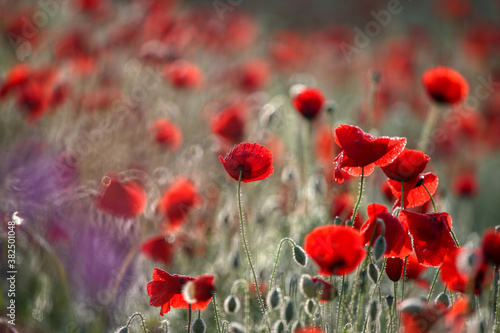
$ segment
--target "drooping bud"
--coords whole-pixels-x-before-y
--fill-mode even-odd
[[[307,257],[305,251],[299,246],[295,246],[293,250],[293,256],[296,262],[300,265],[304,267],[306,266],[307,262]]]
[[[374,249],[373,253],[375,261],[381,260],[380,259],[384,255],[386,248],[387,245],[385,237],[381,236],[377,238],[374,245]]]
[[[378,282],[379,271],[377,267],[374,263],[369,263],[368,270],[368,275],[371,281],[375,284]]]
[[[238,312],[240,307],[240,302],[238,298],[235,296],[231,295],[227,297],[224,302],[224,309],[226,313],[231,314]]]
[[[281,292],[279,288],[277,288],[270,293],[268,294],[267,303],[267,304],[271,310],[273,310],[277,308],[281,305],[282,301],[282,296]]]
[[[437,303],[441,303],[445,305],[447,309],[450,306],[451,302],[450,298],[446,293],[442,292],[436,297],[435,302]]]
[[[305,302],[304,309],[307,315],[311,317],[314,315],[317,308],[316,303],[314,300],[315,299],[310,299]]]
[[[116,333],[129,333],[129,330],[127,326],[122,326],[124,327],[119,327],[116,331]]]
[[[283,308],[282,317],[286,322],[288,324],[291,322],[295,315],[295,310],[293,302],[289,301],[288,301]]]
[[[206,325],[203,319],[201,318],[196,318],[193,323],[192,326],[193,333],[205,333],[206,331]]]

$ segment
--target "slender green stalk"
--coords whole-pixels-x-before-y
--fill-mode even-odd
[[[255,272],[251,258],[250,251],[248,247],[246,238],[241,201],[241,182],[242,174],[243,170],[240,170],[238,182],[238,198],[240,221],[240,225],[242,238],[246,254],[252,273],[256,290],[262,313],[263,313],[265,322],[266,322],[268,332],[270,333],[271,331],[270,325],[268,319],[267,311],[264,305],[260,291],[257,276]]]
[[[500,280],[499,276],[500,274],[500,268],[497,266],[495,266],[495,291],[494,295],[495,299],[494,301],[496,305],[494,315],[494,321],[495,325],[498,325],[499,320],[500,298],[499,286]]]
[[[404,290],[406,275],[407,262],[408,256],[405,257],[404,265],[402,281],[402,287],[401,300],[404,300]]]
[[[428,140],[437,120],[438,112],[438,106],[433,103],[427,117],[426,122],[423,129],[422,130],[420,139],[419,146],[418,145],[419,150],[425,150]]]
[[[457,247],[460,247],[459,243],[453,230],[453,229],[450,228],[450,233]]]
[[[437,213],[437,210],[435,202],[432,195],[431,195],[429,190],[427,188],[423,182],[422,185],[428,194],[431,200],[433,207],[434,213]]]
[[[441,267],[440,266],[436,272],[435,276],[431,285],[431,286],[427,299],[428,303],[429,302],[432,296],[433,291],[438,277],[440,272]]]
[[[393,325],[394,323],[396,330],[398,325],[397,310],[397,294],[398,282],[394,282],[394,291],[393,316],[394,316],[393,323]]]
[[[217,304],[216,292],[214,292],[212,301],[214,309],[215,316],[218,332],[218,333],[222,333],[220,323],[218,311]]]
[[[269,285],[269,289],[271,290],[273,286],[275,273],[277,268],[278,263],[281,250],[282,246],[285,241],[288,241],[294,248],[296,245],[296,243],[290,238],[286,237],[281,240],[278,249],[276,259],[274,265],[272,274],[270,280]]]
[[[249,293],[248,282],[247,281],[243,279],[239,279],[234,282],[232,287],[231,290],[231,294],[236,294],[238,286],[242,286],[243,287],[244,297],[244,306],[245,308],[244,313],[244,317],[245,327],[249,332],[250,328],[250,297]]]
[[[189,304],[188,309],[188,323],[187,332],[190,333],[191,324],[191,320],[192,312],[191,304]]]
[[[345,293],[344,290],[345,279],[345,275],[343,275],[342,278],[341,288],[340,289],[339,302],[337,310],[337,332],[340,331],[340,327],[342,322],[343,312],[344,305],[343,298]]]
[[[129,319],[126,325],[126,326],[128,329],[132,321],[135,317],[139,317],[141,321],[141,328],[144,333],[148,332],[147,331],[145,326],[145,322],[143,316],[138,312],[136,313],[134,313]]]
[[[360,187],[358,199],[355,206],[352,217],[353,224],[354,226],[354,223],[357,211],[362,197],[363,188],[364,178],[364,167],[362,167],[362,171],[360,183]]]
[[[401,181],[401,195],[400,200],[401,202],[400,201],[401,210],[404,210],[404,183],[405,182]]]

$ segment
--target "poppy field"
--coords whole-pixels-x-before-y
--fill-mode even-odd
[[[487,0],[390,1],[288,1],[74,0],[0,1],[0,222],[0,333],[90,332],[287,333],[381,332],[498,332],[500,325],[500,2]]]

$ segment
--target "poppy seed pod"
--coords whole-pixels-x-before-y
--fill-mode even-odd
[[[201,318],[196,318],[193,323],[192,325],[193,333],[205,333],[206,331],[206,325],[203,319]]]
[[[224,302],[224,309],[226,313],[232,314],[238,312],[240,307],[240,302],[238,298],[235,296],[231,295],[227,297]]]
[[[281,305],[282,301],[282,295],[280,290],[279,288],[274,290],[269,294],[268,293],[267,304],[271,310],[273,310],[277,308]]]
[[[288,324],[291,322],[295,315],[295,308],[293,302],[289,301],[288,300],[282,310],[282,317],[286,322]]]
[[[299,285],[300,292],[306,297],[310,299],[311,299],[315,298],[316,294],[316,290],[315,283],[312,279],[310,275],[304,274],[301,277]]]
[[[280,320],[276,322],[273,327],[273,333],[284,333],[286,325],[283,320]]]
[[[372,263],[370,263],[368,267],[368,275],[371,281],[375,284],[379,281],[378,280],[379,271],[376,265]]]
[[[385,237],[381,236],[379,237],[378,237],[376,241],[375,241],[373,254],[376,261],[380,260],[385,252],[387,245],[387,243]]]
[[[293,250],[293,256],[295,261],[301,266],[305,267],[307,263],[307,258],[306,254],[303,249],[299,246],[295,246]]]

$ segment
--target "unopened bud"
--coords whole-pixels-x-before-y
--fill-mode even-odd
[[[441,303],[445,305],[447,309],[450,306],[451,302],[450,298],[447,294],[442,292],[436,297],[435,302],[437,303]]]
[[[394,298],[392,295],[387,295],[386,298],[386,303],[389,308],[391,308],[393,306]]]
[[[235,322],[231,322],[229,325],[229,332],[234,333],[245,333],[246,331],[244,327],[244,326],[239,323]]]
[[[288,325],[294,317],[295,315],[295,310],[293,302],[289,301],[288,301],[283,308],[282,317],[286,322]]]
[[[234,296],[231,295],[227,297],[224,302],[224,309],[226,313],[230,314],[238,312],[240,307],[240,302],[238,298]]]
[[[334,219],[334,225],[341,225],[342,223],[342,219],[338,216],[337,215]]]
[[[379,272],[377,266],[373,263],[369,263],[368,270],[368,276],[373,283],[376,284],[378,281]]]
[[[303,328],[303,326],[301,322],[300,321],[296,321],[292,326],[291,331],[291,333],[297,333],[299,329]]]
[[[324,105],[327,113],[332,114],[334,114],[338,109],[338,104],[336,101],[332,100],[327,100]]]
[[[116,331],[116,333],[129,333],[129,330],[127,326],[125,326],[118,328]]]
[[[378,303],[376,300],[372,300],[370,303],[368,311],[368,314],[371,321],[375,321],[377,319],[378,311]]]
[[[300,291],[304,296],[310,299],[315,298],[316,296],[316,287],[314,281],[312,280],[310,275],[305,274],[301,276],[301,277],[299,285]]]
[[[203,319],[199,318],[195,319],[192,325],[192,327],[193,333],[205,333],[206,331],[206,325]]]
[[[295,246],[293,250],[293,256],[296,262],[300,265],[304,267],[306,266],[307,262],[307,257],[305,251],[299,246]]]
[[[376,241],[375,241],[373,254],[374,256],[375,261],[378,261],[384,255],[386,248],[387,245],[385,237],[381,236],[379,237],[378,237]]]
[[[280,305],[282,302],[282,297],[280,289],[279,288],[274,290],[268,295],[267,303],[270,309],[273,310],[280,306]]]
[[[347,219],[345,223],[346,226],[351,227],[353,226],[353,220],[351,219]]]
[[[307,315],[311,317],[315,314],[316,308],[316,302],[312,299],[310,299],[305,302],[304,309]]]
[[[283,333],[285,332],[285,328],[286,326],[283,320],[280,320],[276,322],[273,327],[273,333]]]

